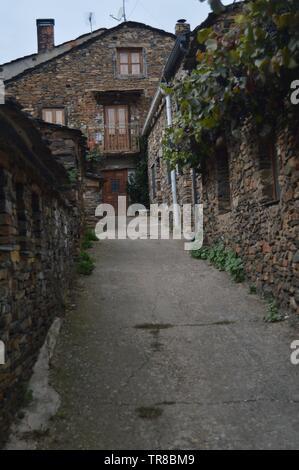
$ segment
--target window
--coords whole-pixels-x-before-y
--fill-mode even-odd
[[[129,120],[129,111],[127,106],[107,106],[105,109],[105,150],[110,151],[125,151],[130,149],[130,145]]]
[[[274,202],[279,200],[280,196],[279,176],[279,172],[278,157],[275,145],[275,136],[271,134],[265,138],[261,138],[259,144],[259,163],[261,180],[262,188],[262,198],[263,202]]]
[[[49,123],[61,125],[65,125],[66,123],[65,114],[65,110],[62,108],[46,108],[42,110],[42,119],[45,121]]]
[[[112,193],[119,193],[120,191],[120,180],[113,180],[115,179],[111,180],[111,189]]]
[[[144,65],[143,62],[143,53],[142,49],[118,49],[117,54],[117,60],[118,74],[122,76],[139,76],[143,74]]]
[[[217,168],[218,203],[219,213],[225,213],[231,210],[231,198],[230,181],[229,158],[228,153],[226,148],[223,148],[217,152],[216,160]]]

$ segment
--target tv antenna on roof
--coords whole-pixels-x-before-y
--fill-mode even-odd
[[[93,12],[88,12],[86,15],[86,22],[89,24],[90,28],[92,34],[93,31],[93,27],[95,23],[95,13]]]
[[[117,17],[113,16],[115,15],[110,14],[110,17],[119,22],[123,20],[125,22],[127,21],[126,10],[126,0],[123,0],[123,6],[119,11]]]

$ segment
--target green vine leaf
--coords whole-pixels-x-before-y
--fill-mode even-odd
[[[171,84],[167,90],[177,104],[178,111],[175,116],[173,127],[167,130],[163,141],[164,155],[173,164],[198,164],[202,159],[210,156],[213,152],[215,139],[229,128],[234,135],[238,135],[241,122],[249,112],[261,129],[277,114],[277,106],[284,106],[285,98],[289,96],[290,84],[299,69],[299,21],[298,0],[256,0],[239,6],[239,10],[229,28],[214,27],[201,29],[197,34],[199,49],[197,53],[197,67],[182,79]]]

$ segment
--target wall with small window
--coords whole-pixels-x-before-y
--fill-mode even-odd
[[[299,163],[299,145],[296,125],[291,123],[287,127],[279,116],[271,134],[264,136],[249,117],[240,131],[240,137],[234,137],[227,133],[227,151],[229,157],[216,147],[215,155],[207,159],[201,169],[205,172],[199,177],[202,187],[202,195],[204,206],[204,219],[206,243],[213,244],[221,241],[236,252],[243,260],[248,281],[255,286],[259,292],[275,297],[284,309],[299,312],[299,303],[295,296],[299,265],[298,238],[299,234],[298,209],[299,181],[298,177]]]
[[[230,127],[210,143],[211,153],[207,158],[198,158],[198,168],[183,168],[180,172],[176,171],[176,188],[178,203],[202,203],[204,211],[204,227],[205,243],[211,245],[222,243],[242,257],[248,282],[256,286],[257,290],[263,294],[275,297],[283,308],[299,313],[298,281],[299,271],[299,253],[298,249],[299,229],[298,204],[299,192],[299,147],[298,124],[294,121],[287,124],[284,117],[277,116],[276,123],[272,123],[272,131],[265,135],[265,129],[259,129],[254,120],[249,116],[233,136]],[[159,203],[173,204],[168,161],[163,161],[162,141],[167,124],[165,109],[162,105],[153,122],[148,138],[148,171],[151,194],[151,202],[157,202],[157,185],[160,181]],[[156,155],[160,155],[160,171],[157,175]]]
[[[1,399],[0,418],[0,448],[4,439],[6,430],[16,405],[22,397],[24,389],[23,384],[29,378],[40,347],[55,316],[63,314],[65,302],[72,286],[74,275],[74,261],[79,249],[81,230],[81,208],[76,198],[72,200],[72,192],[67,190],[70,182],[63,166],[59,165],[49,149],[44,143],[38,130],[30,120],[12,105],[5,105],[0,108],[0,293],[0,339],[5,342],[6,348],[7,366],[0,367],[0,395]]]
[[[140,48],[134,48],[118,48],[116,51],[116,75],[119,77],[144,77],[146,73],[146,54],[144,49]]]
[[[173,48],[176,39],[173,34],[132,22],[127,22],[113,28],[60,56],[26,72],[14,80],[7,84],[7,93],[18,97],[19,103],[34,116],[52,124],[66,125],[82,131],[87,138],[90,149],[98,148],[100,153],[112,154],[129,152],[139,153],[139,139],[152,99],[156,92],[164,66]],[[111,111],[113,106],[121,106],[118,112]],[[106,111],[106,106],[110,107],[109,116]],[[124,121],[127,127],[122,127]],[[127,111],[122,110],[125,106]]]
[[[258,141],[258,161],[260,173],[261,193],[261,200],[266,203],[270,203],[279,201],[280,197],[279,170],[278,154],[276,144],[276,135],[274,131],[265,136],[259,136]]]
[[[62,125],[66,125],[66,116],[65,109],[63,108],[43,108],[42,111],[42,118],[45,122],[53,124]]]

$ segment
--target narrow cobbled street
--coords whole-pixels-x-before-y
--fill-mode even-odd
[[[257,297],[250,295],[246,286],[233,284],[228,275],[219,272],[204,262],[194,260],[184,251],[181,241],[131,241],[101,241],[92,251],[98,265],[92,276],[79,281],[77,308],[67,313],[53,363],[52,384],[61,396],[62,404],[46,436],[40,439],[38,447],[48,449],[175,449],[298,448],[299,409],[298,368],[290,363],[290,344],[296,335],[296,328],[289,322],[267,325],[263,320],[266,305]]]

